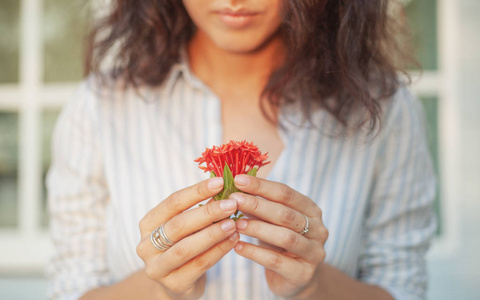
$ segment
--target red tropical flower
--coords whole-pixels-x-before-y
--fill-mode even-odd
[[[220,146],[215,146],[206,149],[202,156],[196,159],[195,162],[198,162],[200,168],[206,172],[213,172],[215,176],[222,177],[224,176],[224,169],[226,164],[234,177],[239,174],[247,174],[256,168],[254,173],[261,167],[271,162],[265,162],[268,158],[268,153],[262,154],[256,145],[251,142],[249,143],[245,141],[238,142],[236,141],[231,141]],[[203,162],[207,166],[200,166]]]
[[[210,172],[212,177],[223,177],[224,181],[224,189],[213,198],[217,200],[227,199],[231,193],[240,192],[234,185],[234,179],[237,174],[246,174],[256,176],[257,169],[271,162],[265,162],[268,158],[268,153],[262,154],[256,145],[255,146],[252,142],[248,143],[244,141],[239,142],[231,141],[220,146],[213,146],[211,149],[207,148],[201,156],[194,161],[199,163],[199,167],[206,172]],[[231,218],[237,220],[244,216],[237,210]],[[201,166],[204,162],[206,166]]]

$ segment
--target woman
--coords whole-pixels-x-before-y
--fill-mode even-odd
[[[418,102],[405,91],[398,77],[406,57],[400,46],[392,1],[368,1],[218,0],[148,1],[116,0],[111,11],[92,32],[87,67],[89,77],[63,111],[55,130],[53,161],[48,178],[52,232],[57,251],[48,269],[51,279],[51,298],[114,299],[268,299],[283,297],[295,299],[424,299],[426,286],[425,254],[436,227],[431,207],[435,191],[435,180],[426,145],[422,112]],[[231,140],[251,140],[264,152],[268,151],[272,163],[259,170],[258,178],[239,174],[234,183],[243,193],[232,194],[229,200],[206,202],[224,187],[222,178],[207,179],[193,161],[206,148]],[[235,222],[226,218],[238,209],[250,216]],[[101,71],[99,65],[113,56],[113,68]]]

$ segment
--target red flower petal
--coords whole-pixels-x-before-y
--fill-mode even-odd
[[[268,153],[262,154],[256,145],[252,142],[248,143],[245,141],[231,141],[220,146],[213,146],[211,149],[207,148],[200,158],[193,160],[199,163],[199,168],[207,172],[214,172],[216,176],[223,177],[223,170],[226,163],[228,165],[234,177],[239,174],[245,174],[255,167],[258,169],[271,162],[265,162],[268,158]],[[206,166],[201,166],[204,162]]]

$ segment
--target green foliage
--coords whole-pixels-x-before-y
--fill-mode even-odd
[[[228,165],[229,164],[225,164],[224,170],[223,172],[224,186],[223,190],[214,197],[215,201],[227,199],[232,193],[241,192],[234,184],[234,180],[232,172]],[[231,218],[235,221],[245,216],[237,210]],[[256,176],[257,172],[257,168],[254,168],[248,172],[247,175]],[[210,173],[210,177],[216,177],[216,175],[213,171]]]
[[[231,217],[232,220],[237,221],[237,220],[242,218],[243,216],[244,218],[244,214],[241,213],[237,210],[234,215],[235,216]]]
[[[234,184],[234,180],[233,175],[228,165],[229,164],[225,164],[224,171],[223,170],[224,187],[222,191],[214,197],[215,200],[219,200],[228,199],[229,195],[236,192],[240,192],[241,191],[237,189]]]
[[[255,167],[247,173],[247,175],[256,176],[258,168]]]

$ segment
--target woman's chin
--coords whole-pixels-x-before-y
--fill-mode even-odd
[[[261,48],[261,44],[259,43],[255,43],[236,40],[229,40],[225,41],[217,42],[217,46],[223,50],[230,53],[235,54],[246,54],[253,53],[260,49]]]
[[[217,46],[218,47],[227,52],[234,54],[249,54],[254,53],[260,50],[267,45],[269,39],[256,39],[236,38],[230,37],[232,38],[218,39],[214,41]]]

